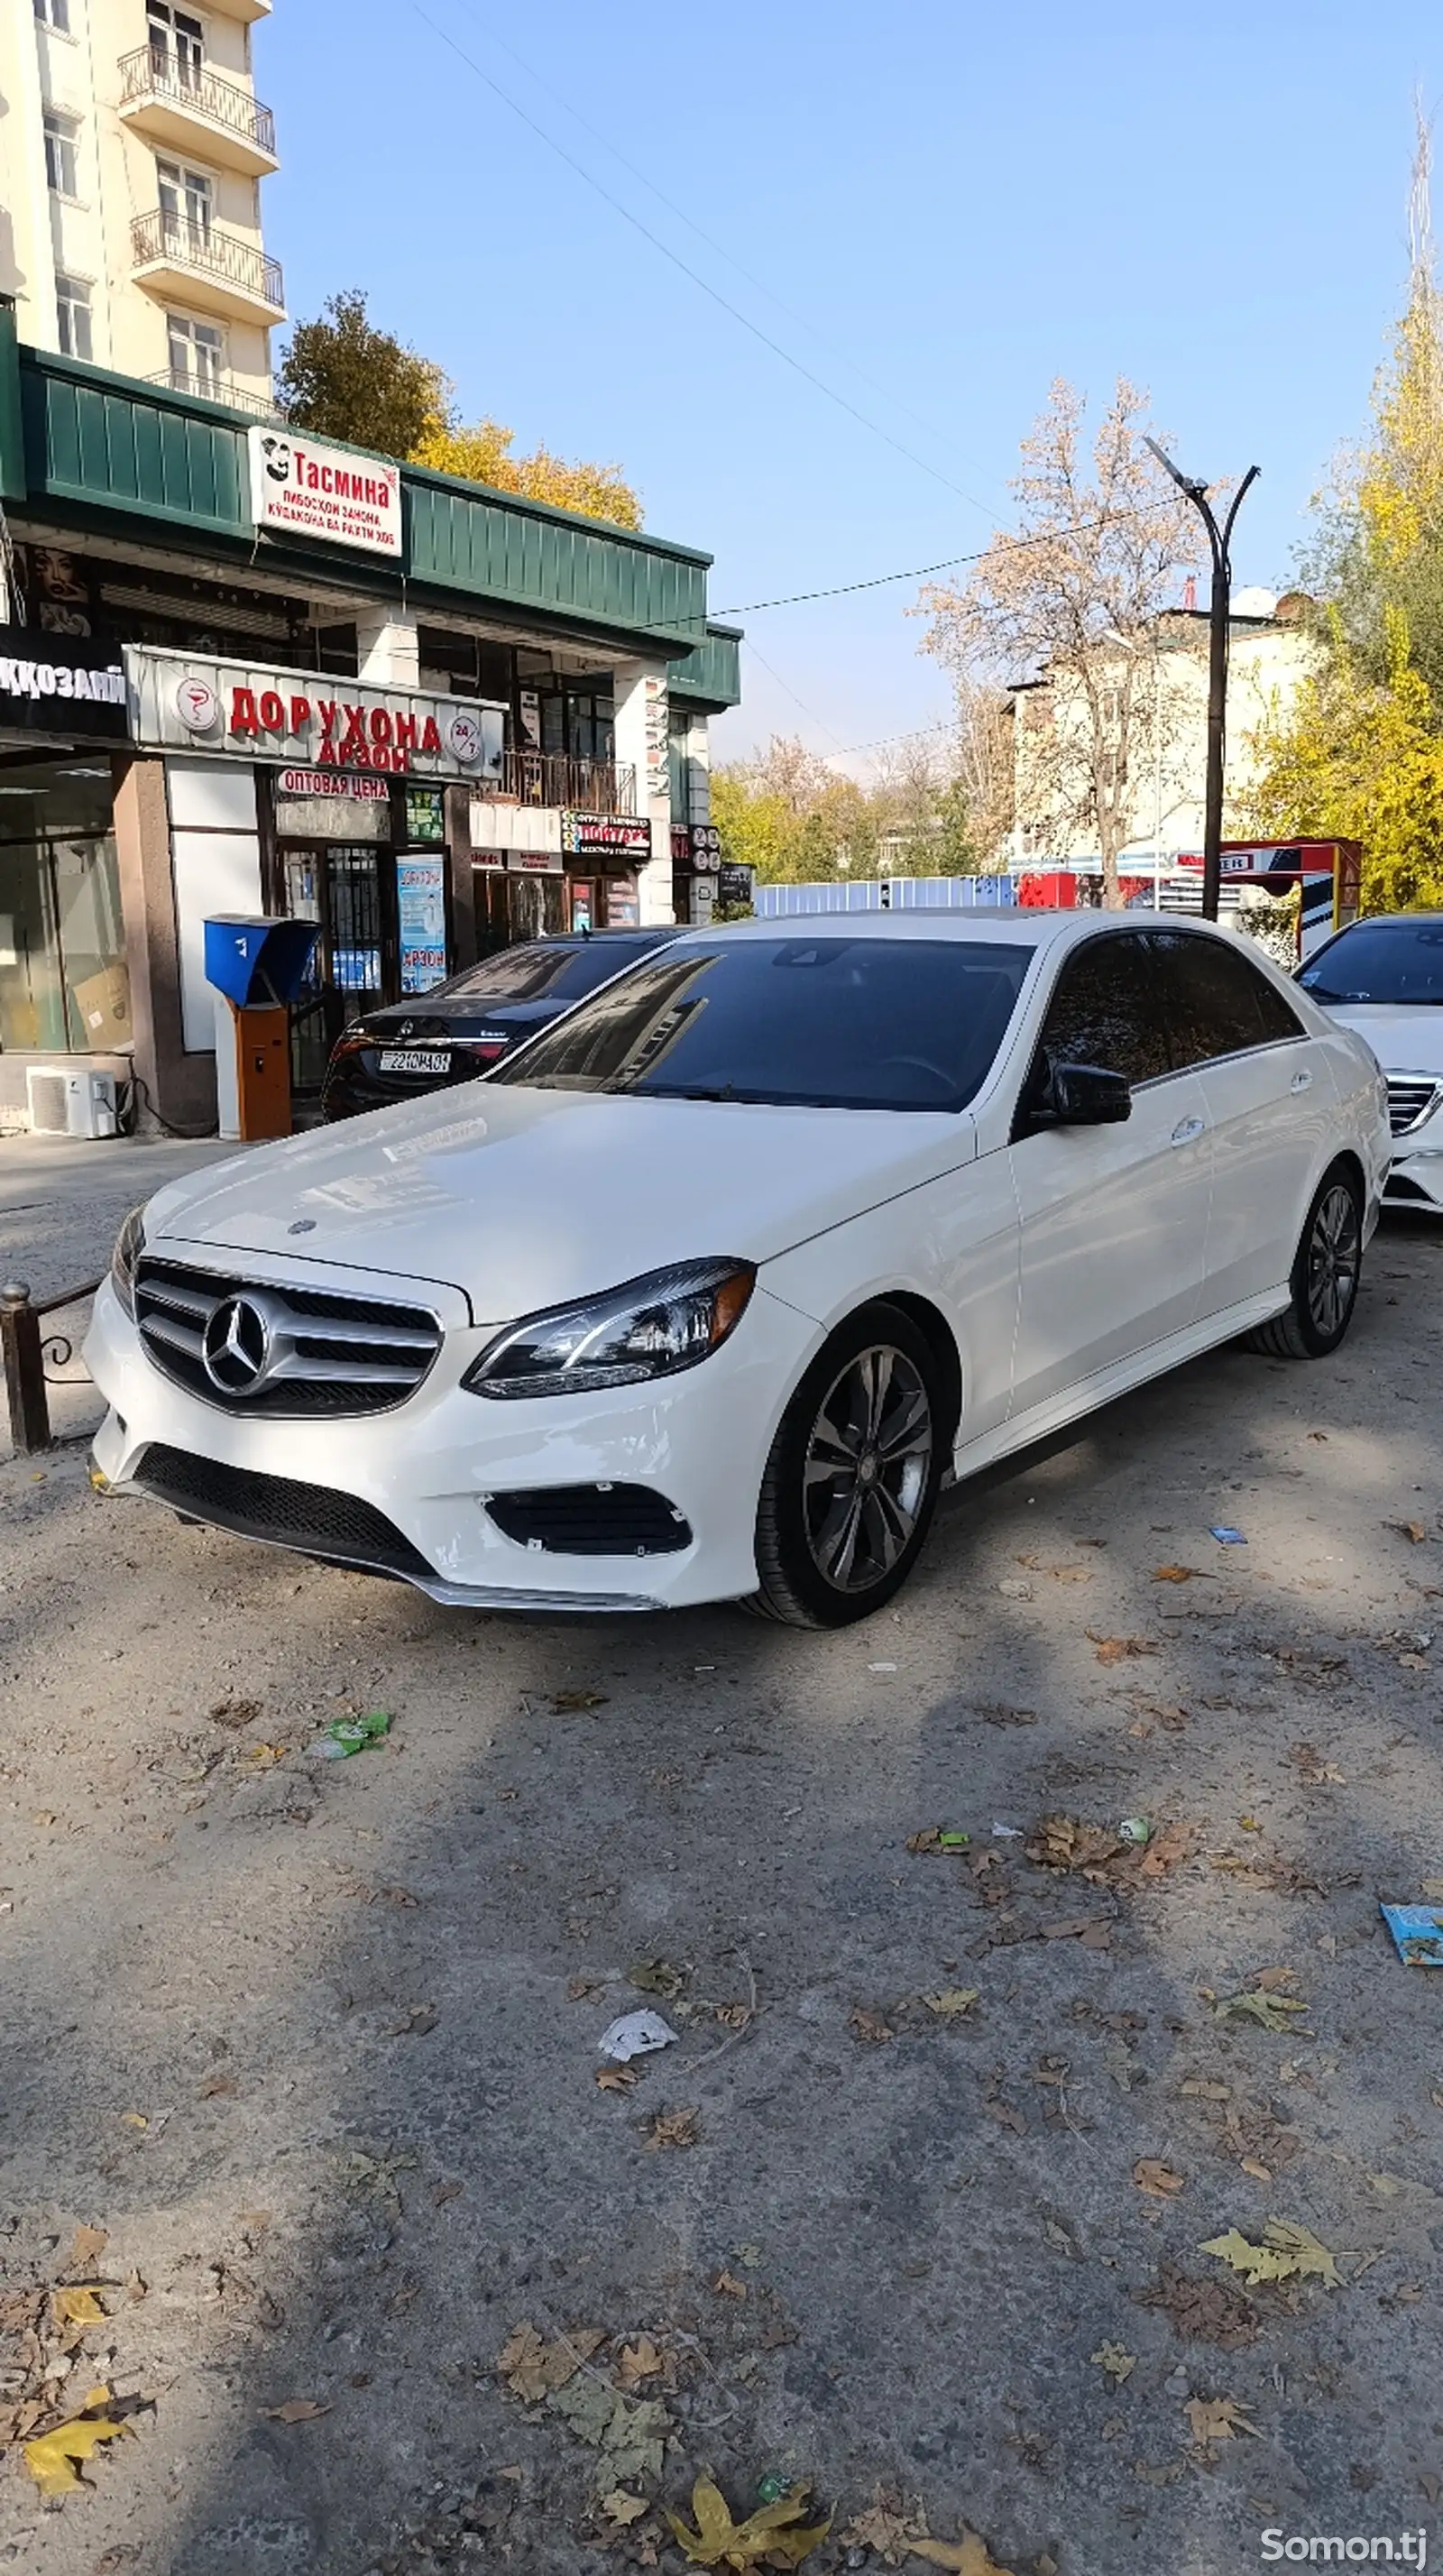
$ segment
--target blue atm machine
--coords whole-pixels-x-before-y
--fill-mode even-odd
[[[287,1136],[292,1131],[289,1008],[304,986],[319,933],[317,924],[296,920],[223,915],[204,923],[204,964],[206,979],[216,990],[216,1050],[219,1135],[255,1142]]]

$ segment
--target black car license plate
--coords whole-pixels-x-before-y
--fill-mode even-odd
[[[431,1077],[450,1074],[451,1056],[449,1050],[405,1047],[381,1050],[378,1060],[378,1068],[381,1073]]]

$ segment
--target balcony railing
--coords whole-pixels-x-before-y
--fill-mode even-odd
[[[270,420],[280,418],[280,408],[272,396],[258,394],[227,377],[206,378],[193,370],[172,366],[154,372],[143,380],[182,395],[199,398],[252,414],[259,419]]]
[[[636,779],[634,767],[596,759],[512,748],[504,753],[501,773],[493,782],[477,783],[474,793],[532,806],[566,808],[593,814],[634,816],[636,812]]]
[[[268,157],[275,158],[276,144],[274,116],[247,89],[203,66],[194,67],[165,48],[146,46],[121,57],[122,108],[135,106],[144,99],[153,98],[173,104],[239,136]]]
[[[132,219],[132,256],[137,268],[166,262],[222,281],[259,303],[281,312],[284,302],[281,264],[253,243],[207,223],[159,209]]]

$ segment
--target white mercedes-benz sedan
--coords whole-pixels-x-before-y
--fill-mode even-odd
[[[493,1608],[636,1610],[740,1598],[794,1625],[841,1626],[881,1607],[904,1581],[922,1548],[940,1489],[1233,1335],[1296,1358],[1326,1356],[1347,1331],[1391,1150],[1385,1088],[1371,1050],[1227,932],[1109,916],[1003,911],[832,917],[692,932],[601,990],[483,1082],[247,1154],[166,1188],[124,1225],[85,1351],[110,1408],[96,1444],[97,1479],[254,1539],[412,1582],[443,1603]]]
[[[1350,924],[1317,951],[1296,980],[1334,1020],[1366,1039],[1380,1062],[1387,1080],[1394,1155],[1383,1193],[1386,1206],[1443,1215],[1443,1021],[1443,914],[1377,916]]]

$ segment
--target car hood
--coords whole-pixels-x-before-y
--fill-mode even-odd
[[[476,1323],[496,1323],[690,1258],[728,1254],[761,1262],[975,1157],[976,1129],[969,1115],[793,1109],[596,1095],[485,1083],[467,1087],[467,1109],[457,1115],[454,1093],[433,1094],[369,1116],[262,1148],[167,1187],[146,1209],[147,1242],[282,1259],[300,1284],[312,1264],[449,1284],[467,1295]]]
[[[1377,1003],[1340,1003],[1323,1005],[1331,1019],[1366,1039],[1386,1071],[1436,1073],[1443,1078],[1443,1007]]]

